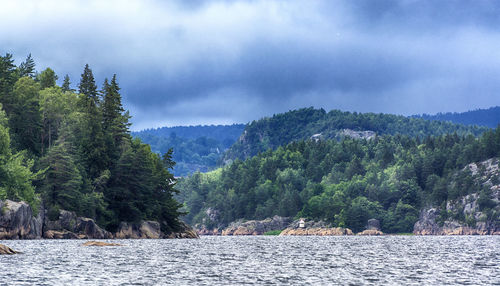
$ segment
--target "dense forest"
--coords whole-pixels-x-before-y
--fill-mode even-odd
[[[445,121],[462,124],[469,125],[473,125],[484,126],[492,128],[496,128],[500,123],[500,107],[497,106],[486,109],[479,109],[465,112],[461,113],[440,113],[433,115],[429,115],[427,114],[411,116],[417,118],[422,118],[428,120],[434,120]]]
[[[206,172],[215,168],[222,157],[224,152],[237,140],[246,126],[242,124],[234,124],[232,125],[190,126],[165,127],[154,129],[149,129],[136,132],[132,132],[132,136],[139,138],[143,142],[149,144],[154,152],[164,154],[173,149],[172,157],[176,164],[173,170],[174,176],[185,176],[193,173],[197,171]]]
[[[76,91],[72,89],[69,77],[65,75],[62,86],[55,84],[58,77],[52,69],[48,68],[40,72],[35,71],[35,61],[29,56],[17,67],[10,53],[0,58],[0,198],[27,202],[37,210],[42,203],[50,219],[57,219],[60,209],[74,211],[79,215],[92,218],[109,230],[114,230],[121,221],[155,220],[160,222],[163,231],[168,232],[179,228],[179,204],[173,199],[175,179],[169,171],[174,164],[169,151],[162,158],[138,139],[133,139],[130,134],[129,113],[123,109],[117,77],[113,75],[110,80],[105,79],[99,91],[91,69],[86,64]]]
[[[496,204],[491,198],[491,192],[476,181],[470,173],[462,169],[469,163],[500,156],[500,129],[492,130],[405,118],[391,115],[359,114],[342,113],[335,111],[326,118],[332,124],[335,113],[340,127],[358,129],[370,129],[385,134],[368,139],[356,139],[345,136],[341,138],[323,139],[289,140],[303,136],[303,130],[296,128],[297,134],[282,134],[291,143],[265,151],[243,161],[238,159],[228,166],[205,174],[197,173],[179,182],[180,198],[189,214],[184,218],[193,224],[201,223],[209,227],[220,227],[238,219],[262,219],[275,215],[308,218],[327,221],[336,226],[348,227],[355,231],[361,231],[370,217],[381,220],[383,232],[411,232],[422,207],[431,205],[445,208],[447,203],[470,193],[480,193],[480,208],[486,215],[483,220],[498,219],[500,214],[495,209]],[[295,117],[299,114],[322,117],[325,113],[320,110],[306,109],[276,116],[272,119],[252,123],[250,127],[259,125],[274,126],[273,132],[281,135],[282,130],[291,130],[270,123],[278,118],[286,126],[300,121],[301,116],[294,120],[284,120],[287,116]],[[449,213],[445,211],[440,213],[442,222],[449,216],[472,223],[471,218],[461,217],[461,213]],[[473,135],[483,133],[479,138]],[[451,134],[436,135],[447,132]],[[247,134],[253,132],[247,129]]]
[[[335,110],[328,112],[322,109],[303,108],[252,122],[246,126],[243,135],[226,153],[223,158],[226,164],[237,158],[242,159],[248,158],[270,149],[274,149],[294,141],[308,139],[312,137],[326,139],[334,139],[339,140],[345,136],[346,131],[371,131],[378,135],[405,135],[422,138],[451,133],[456,133],[460,136],[468,134],[479,135],[489,128],[462,125],[439,121],[432,121],[395,115],[385,114],[346,112]]]

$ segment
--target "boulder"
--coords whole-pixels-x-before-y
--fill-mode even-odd
[[[99,247],[106,246],[122,246],[121,244],[113,243],[104,242],[98,241],[89,241],[84,243],[83,242],[82,246],[101,246]]]
[[[70,212],[65,210],[61,210],[57,221],[50,221],[47,216],[44,225],[44,231],[43,238],[66,239],[87,239],[91,238],[96,239],[108,239],[113,237],[111,233],[100,228],[93,219],[81,217],[78,217],[74,212]]]
[[[369,230],[380,230],[380,224],[379,220],[375,219],[370,219],[367,221],[367,225],[366,229]]]
[[[14,250],[13,250],[10,248],[2,244],[0,244],[0,255],[8,255],[19,254],[22,253]]]
[[[44,216],[44,212],[40,211],[36,217],[34,217],[32,208],[25,202],[16,202],[10,200],[0,201],[0,239],[37,239],[42,237],[42,228]]]
[[[162,234],[160,228],[160,224],[155,221],[140,221],[142,222],[136,223],[121,222],[119,226],[117,231],[114,236],[115,238],[124,239],[129,239],[150,238],[155,239],[160,238]]]
[[[183,222],[180,222],[180,230],[177,232],[173,232],[169,234],[164,236],[166,238],[190,238],[188,239],[195,238],[199,238],[199,236],[197,232],[192,228],[188,225]]]

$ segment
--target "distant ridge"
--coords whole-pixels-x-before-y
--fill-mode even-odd
[[[443,113],[438,113],[434,115],[423,114],[421,115],[414,115],[410,117],[415,118],[420,118],[428,120],[432,120],[447,121],[460,124],[468,125],[472,125],[483,126],[491,128],[496,128],[500,122],[500,106],[496,106],[486,109],[478,109],[460,113],[453,112]]]

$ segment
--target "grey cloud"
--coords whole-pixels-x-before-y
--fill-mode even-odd
[[[51,66],[62,76],[69,73],[75,86],[85,63],[91,64],[99,83],[116,73],[122,88],[125,106],[131,110],[136,129],[165,125],[245,122],[274,113],[307,106],[404,114],[456,111],[500,105],[500,98],[495,94],[500,88],[500,55],[497,48],[500,44],[500,4],[496,1],[434,1],[430,0],[290,1],[129,1],[126,6],[120,1],[84,1],[58,5],[53,1],[45,0],[38,9],[33,9],[25,16],[19,7],[33,5],[33,0],[13,6],[11,13],[0,12],[0,26],[19,18],[19,26],[0,33],[3,52],[13,52],[20,60],[30,51],[41,67]]]

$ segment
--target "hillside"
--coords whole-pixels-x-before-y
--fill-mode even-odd
[[[479,109],[471,111],[460,113],[440,113],[433,115],[429,115],[427,114],[411,116],[414,118],[420,118],[428,120],[433,120],[446,121],[460,124],[469,125],[485,126],[491,128],[496,128],[500,122],[500,107],[497,106],[486,109]]]
[[[237,158],[242,159],[248,158],[269,149],[274,149],[294,141],[308,139],[314,136],[315,139],[340,139],[347,136],[363,137],[363,132],[368,131],[377,135],[394,135],[399,134],[422,139],[426,137],[452,133],[459,135],[471,134],[476,136],[487,130],[487,128],[461,125],[439,121],[430,121],[419,118],[410,118],[402,116],[387,114],[344,112],[337,110],[327,112],[323,109],[303,108],[254,121],[247,125],[242,135],[238,140],[226,153],[223,158],[226,164]]]
[[[171,147],[173,150],[172,157],[176,164],[173,169],[173,173],[177,176],[185,176],[193,173],[197,171],[206,172],[216,167],[217,163],[221,158],[223,154],[240,136],[244,129],[245,125],[241,124],[235,124],[231,125],[191,126],[165,127],[154,129],[149,129],[137,132],[132,132],[132,136],[140,139],[151,146],[152,151],[162,154],[165,154]]]
[[[422,209],[431,206],[446,210],[448,206],[469,195],[475,194],[482,199],[477,208],[483,213],[476,217],[460,215],[460,211],[441,212],[438,220],[442,222],[451,217],[472,224],[482,221],[499,221],[498,201],[493,200],[493,193],[474,178],[478,175],[464,168],[468,164],[500,156],[500,129],[487,131],[479,138],[469,135],[451,134],[418,138],[419,130],[406,130],[407,135],[383,135],[367,140],[362,140],[345,137],[339,140],[315,140],[295,141],[274,150],[269,150],[243,161],[236,160],[228,166],[206,174],[197,173],[179,182],[178,187],[181,192],[179,199],[184,203],[189,214],[185,217],[190,223],[203,225],[208,228],[223,227],[238,219],[262,219],[276,215],[287,217],[303,217],[315,220],[322,220],[339,227],[347,227],[356,232],[363,230],[368,219],[375,218],[381,222],[382,231],[387,233],[412,232]],[[402,121],[406,123],[423,124],[422,128],[433,126],[450,128],[457,125],[443,124],[427,125],[421,120]],[[460,134],[478,130],[458,126]],[[309,109],[306,114],[314,116],[323,112]],[[356,122],[346,122],[345,126],[355,127]]]

